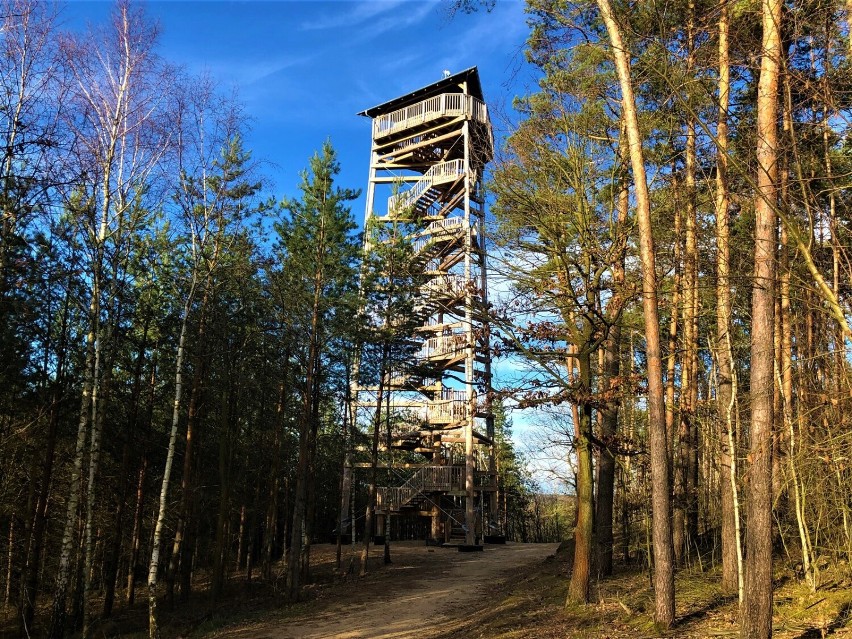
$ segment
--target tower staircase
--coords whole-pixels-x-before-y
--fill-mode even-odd
[[[378,435],[389,466],[416,463],[414,455],[422,455],[426,464],[399,486],[377,488],[377,513],[382,516],[431,516],[434,536],[463,538],[463,544],[472,547],[485,500],[489,514],[497,510],[492,412],[490,403],[491,373],[485,252],[482,234],[485,223],[485,200],[482,189],[482,175],[493,154],[493,135],[476,68],[471,68],[360,113],[372,119],[370,179],[367,191],[367,218],[382,223],[404,222],[412,248],[412,267],[421,279],[414,311],[424,321],[410,337],[410,347],[381,386],[375,377],[356,388],[353,407],[366,427],[379,422],[385,425]],[[405,451],[405,456],[389,454],[391,450]],[[397,189],[401,177],[406,186]]]
[[[464,485],[464,466],[422,466],[409,479],[400,486],[390,487],[378,487],[376,506],[378,514],[399,513],[405,510],[419,511],[426,501],[430,501],[430,494],[437,493],[446,493],[463,491]]]
[[[442,193],[433,187],[456,182],[465,175],[464,162],[461,158],[436,164],[427,170],[420,179],[416,181],[412,187],[402,192],[392,195],[388,199],[388,210],[391,216],[397,215],[410,207],[415,207],[422,198],[425,202],[420,208],[421,212],[432,205]]]

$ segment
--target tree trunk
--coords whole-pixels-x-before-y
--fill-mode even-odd
[[[757,192],[755,196],[755,228],[754,281],[752,289],[752,318],[750,380],[751,412],[751,443],[749,475],[749,497],[747,503],[747,520],[744,599],[740,616],[740,632],[743,639],[768,639],[772,633],[772,467],[773,409],[773,375],[774,353],[772,333],[774,325],[775,231],[777,196],[777,140],[778,84],[781,51],[780,30],[782,3],[778,0],[762,0],[762,22],[763,26],[761,67],[757,99]]]
[[[67,333],[69,309],[71,297],[68,293],[64,302],[61,322],[60,341],[56,351],[57,355],[56,372],[53,384],[50,410],[41,471],[41,476],[35,510],[33,514],[31,531],[22,581],[20,618],[22,634],[28,634],[34,620],[36,599],[38,594],[40,578],[39,564],[41,560],[45,534],[47,526],[47,511],[54,466],[58,427],[65,386],[65,364],[67,353]]]
[[[202,402],[203,381],[206,377],[207,353],[200,352],[196,358],[192,387],[188,408],[181,488],[181,498],[172,550],[166,574],[166,599],[169,609],[174,609],[174,594],[178,568],[184,574],[191,562],[191,553],[188,549],[189,545],[185,539],[189,526],[193,500],[192,472],[196,443],[195,430]],[[196,342],[200,350],[205,347],[206,318],[212,280],[208,272],[199,311],[199,321]],[[182,588],[180,598],[182,602],[187,601],[190,594],[189,587]]]
[[[600,419],[600,437],[605,446],[601,448],[597,470],[597,496],[595,522],[597,533],[597,563],[599,575],[611,576],[613,568],[613,506],[616,464],[611,445],[618,429],[618,398],[608,397],[599,409]],[[619,317],[610,328],[609,335],[605,344],[602,389],[604,393],[615,390],[613,385],[620,374],[621,321]],[[618,265],[615,270],[614,278],[617,287],[623,281],[623,265]],[[617,303],[614,299],[611,304]]]
[[[318,350],[314,367],[315,372],[312,396],[310,451],[308,479],[306,499],[306,511],[301,560],[301,584],[310,584],[312,580],[310,560],[310,555],[313,538],[316,506],[316,473],[317,441],[320,418],[319,412],[320,394],[320,386],[322,373]]]
[[[576,493],[577,497],[577,519],[574,535],[574,559],[566,603],[588,604],[592,554],[593,526],[593,482],[591,441],[592,417],[592,405],[587,399],[579,405],[580,420],[576,425],[575,447],[577,458]],[[576,357],[580,384],[578,393],[586,397],[591,391],[591,355],[588,342],[579,348]],[[586,333],[591,333],[587,328]]]
[[[377,490],[377,476],[379,435],[381,427],[381,413],[385,387],[385,380],[388,375],[387,371],[389,355],[389,345],[385,342],[382,346],[379,374],[379,382],[376,400],[376,407],[373,419],[373,433],[371,453],[370,482],[368,492],[368,498],[365,521],[363,544],[361,559],[360,575],[365,576],[368,571],[369,548],[374,532],[373,528],[375,517]],[[386,515],[389,514],[389,503],[385,502],[384,506]]]
[[[389,465],[392,469],[393,463],[393,454],[391,446],[392,438],[392,426],[390,417],[391,413],[391,392],[386,392],[385,403],[385,420],[387,443],[388,459]],[[390,546],[391,524],[391,514],[388,510],[384,519],[384,526],[383,535],[384,539],[383,550],[383,562],[386,566],[392,563]]]
[[[342,433],[344,456],[342,464],[340,507],[338,518],[336,541],[336,555],[335,570],[336,574],[341,574],[343,536],[346,528],[354,522],[348,522],[348,514],[350,507],[350,499],[352,487],[352,465],[349,451],[350,443],[350,427],[349,418],[352,409],[351,382],[347,372],[352,368],[347,366],[346,394],[343,409]],[[350,533],[354,538],[354,524]]]
[[[127,606],[133,605],[135,601],[136,579],[136,571],[138,566],[142,540],[142,521],[145,493],[144,487],[147,474],[148,454],[144,452],[137,471],[136,492],[136,504],[134,509],[133,530],[131,537],[130,550],[127,571],[127,586],[125,600]]]
[[[129,448],[126,444],[123,451],[120,474],[122,485],[119,497],[116,502],[113,518],[113,528],[111,538],[104,543],[103,578],[104,597],[102,615],[105,619],[111,616],[114,604],[118,569],[118,563],[121,553],[122,540],[124,525],[124,514],[128,493]]]
[[[93,586],[94,542],[93,538],[94,512],[97,500],[97,473],[99,468],[104,417],[105,411],[101,404],[106,402],[112,375],[111,351],[112,330],[106,330],[98,342],[105,341],[103,346],[96,345],[95,368],[95,383],[92,396],[91,434],[89,450],[88,479],[86,486],[84,539],[83,566],[82,618],[83,626],[83,638],[89,639],[91,632],[90,600]],[[101,358],[105,362],[103,378],[101,379]]]
[[[175,380],[175,389],[169,442],[160,493],[158,511],[152,543],[152,553],[148,573],[149,625],[149,639],[160,639],[157,611],[157,589],[159,573],[159,564],[163,533],[168,506],[168,492],[176,445],[183,386],[183,364],[189,315],[195,286],[195,276],[193,276],[193,284],[184,307],[181,328],[176,357]]]
[[[688,530],[695,506],[694,502],[695,488],[692,484],[691,462],[695,451],[695,400],[697,388],[696,370],[697,360],[697,345],[698,261],[696,206],[696,119],[690,114],[686,120],[684,181],[685,201],[684,211],[685,227],[683,278],[683,307],[682,311],[683,331],[683,341],[681,367],[681,381],[677,454],[675,461],[673,531],[673,545],[676,564],[681,565],[691,542]],[[687,46],[686,73],[689,78],[694,64],[694,3],[689,1],[686,31]]]
[[[269,490],[267,498],[267,507],[265,523],[263,557],[261,569],[262,579],[268,582],[272,580],[272,562],[278,527],[278,498],[280,490],[280,471],[281,443],[283,431],[288,387],[287,381],[288,377],[290,353],[289,348],[285,351],[284,362],[284,369],[282,373],[282,379],[279,389],[279,396],[276,414],[277,418],[274,426],[272,461],[270,471]]]
[[[669,628],[674,620],[674,563],[672,555],[672,534],[669,513],[671,484],[669,480],[668,451],[666,440],[665,389],[663,385],[663,370],[660,349],[660,324],[657,297],[656,259],[654,253],[654,240],[651,224],[651,203],[648,187],[632,82],[630,76],[630,60],[608,0],[597,0],[610,41],[621,91],[621,99],[628,140],[635,192],[637,220],[639,224],[639,250],[642,269],[642,308],[645,326],[645,348],[648,378],[648,427],[651,462],[651,508],[653,516],[654,558],[654,620],[663,628]]]
[[[719,78],[718,82],[719,104],[717,127],[716,216],[717,267],[717,307],[716,320],[718,380],[717,387],[717,413],[721,431],[720,446],[721,551],[722,567],[722,590],[727,593],[739,592],[742,577],[741,570],[739,540],[735,518],[734,495],[731,481],[736,482],[736,477],[732,475],[732,459],[736,452],[728,443],[735,441],[733,430],[732,355],[730,330],[731,318],[729,222],[729,209],[730,205],[727,176],[728,160],[728,111],[730,100],[730,75],[728,33],[728,0],[721,0],[719,20]]]
[[[597,563],[599,575],[611,576],[613,568],[613,543],[614,491],[616,471],[615,455],[610,445],[618,430],[618,414],[620,398],[607,396],[599,409],[600,425],[600,437],[606,445],[600,449],[596,486],[597,495],[595,521],[597,540]],[[604,394],[617,390],[616,381],[620,374],[620,355],[622,324],[621,315],[626,301],[622,289],[624,285],[626,252],[622,251],[613,268],[614,292],[607,305],[606,314],[610,324],[603,357],[601,389]],[[629,216],[629,187],[627,165],[629,161],[625,132],[622,128],[619,144],[619,158],[621,162],[620,185],[618,201],[618,222],[626,226]],[[625,539],[628,533],[624,530]]]
[[[675,421],[677,416],[675,399],[676,377],[678,355],[679,313],[682,284],[682,220],[683,216],[680,205],[679,184],[678,177],[674,174],[673,179],[674,200],[673,265],[674,272],[672,280],[671,306],[668,333],[668,351],[666,361],[666,387],[665,402],[667,457],[670,472],[674,473],[674,460],[671,458],[675,441]],[[674,162],[671,171],[675,172]]]
[[[639,232],[642,279],[642,301],[645,331],[648,386],[648,420],[652,492],[655,616],[656,623],[666,630],[673,623],[675,608],[671,527],[669,517],[670,499],[669,495],[670,487],[667,453],[664,389],[662,378],[662,367],[654,244],[650,211],[650,202],[639,126],[631,78],[629,57],[608,0],[597,0],[610,40],[622,95],[622,103],[634,180],[636,209]]]
[[[148,388],[148,414],[146,418],[146,436],[137,475],[136,492],[136,505],[134,511],[134,520],[128,565],[126,602],[129,607],[135,600],[136,572],[138,567],[142,541],[142,518],[145,501],[145,486],[149,461],[150,439],[150,433],[153,423],[153,416],[155,401],[157,374],[156,347],[155,354],[152,359],[151,370],[151,376]]]
[[[298,601],[300,596],[301,560],[301,555],[303,531],[306,514],[307,486],[309,463],[311,426],[310,421],[310,396],[312,386],[312,368],[309,364],[309,370],[304,391],[302,414],[300,418],[299,452],[291,527],[290,532],[290,546],[287,553],[286,578],[286,596],[289,601]],[[312,356],[314,347],[312,338],[310,348]],[[313,362],[313,357],[309,357],[309,362]]]
[[[316,245],[316,263],[313,286],[313,301],[308,346],[306,373],[300,422],[299,453],[294,501],[292,525],[290,532],[291,542],[287,557],[285,594],[288,601],[298,601],[301,590],[301,570],[302,550],[307,511],[309,472],[311,464],[312,436],[317,430],[312,423],[314,400],[313,395],[316,374],[315,365],[319,360],[320,346],[319,342],[322,318],[320,305],[325,275],[323,271],[322,259],[325,248],[325,218],[323,214],[320,218],[320,227]]]
[[[128,425],[128,432],[123,446],[120,476],[121,490],[115,509],[112,539],[109,550],[105,551],[104,581],[105,591],[103,607],[103,618],[111,617],[114,602],[119,560],[121,553],[124,513],[130,487],[130,481],[127,476],[130,469],[130,459],[131,455],[129,438],[135,436],[139,425],[139,413],[142,390],[142,376],[146,350],[148,345],[148,334],[150,322],[150,316],[145,316],[143,323],[142,337],[137,354],[134,369],[131,396],[131,413]]]
[[[4,593],[3,598],[3,603],[4,607],[9,606],[11,600],[12,584],[14,572],[15,547],[16,539],[15,535],[16,513],[13,511],[9,521],[9,528],[7,550]]]
[[[235,397],[236,393],[233,387],[224,395],[220,411],[219,467],[220,489],[220,495],[215,534],[215,540],[214,561],[211,582],[211,594],[214,601],[220,598],[225,584],[227,559],[227,550],[229,543],[228,535],[230,519],[231,470],[232,464],[234,443],[231,436],[231,424],[236,418]]]
[[[85,446],[94,381],[94,371],[96,344],[96,319],[98,309],[97,294],[93,292],[88,314],[89,328],[86,340],[86,357],[84,365],[84,377],[74,457],[61,546],[59,566],[57,572],[56,585],[52,607],[51,623],[48,635],[49,639],[63,639],[65,633],[66,617],[66,599],[72,576],[72,555],[74,551],[74,539],[78,521],[78,511],[82,488],[81,484],[83,468]]]

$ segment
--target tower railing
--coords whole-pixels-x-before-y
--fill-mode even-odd
[[[428,282],[421,287],[421,292],[428,297],[435,297],[439,296],[444,297],[448,296],[453,297],[458,297],[464,295],[467,290],[467,285],[469,281],[461,275],[455,274],[444,274],[432,277]]]
[[[375,140],[406,129],[444,117],[466,116],[486,124],[488,120],[487,107],[482,101],[472,96],[459,93],[444,93],[390,113],[382,115],[373,120],[373,136]]]
[[[426,359],[433,357],[453,354],[464,351],[467,346],[467,337],[465,333],[455,333],[448,335],[441,335],[427,339],[424,343],[420,353],[421,358]]]
[[[460,217],[451,217],[443,219],[432,221],[425,230],[426,233],[432,233],[444,231],[452,229],[461,228],[464,226],[464,218]]]
[[[465,225],[463,218],[458,217],[432,222],[426,230],[417,236],[412,243],[412,250],[415,255],[418,254],[428,246],[441,240],[458,238],[467,228],[468,232],[474,232],[472,228]]]
[[[388,200],[388,211],[392,214],[415,204],[419,198],[425,194],[432,186],[454,180],[464,175],[464,162],[461,158],[436,164],[426,171],[420,179],[409,189],[400,193],[390,196]]]
[[[469,416],[470,406],[466,391],[449,388],[443,388],[440,399],[430,402],[427,408],[427,415],[430,423],[439,424],[450,424],[460,422],[464,420]]]
[[[464,469],[460,466],[426,466],[421,468],[410,478],[400,486],[394,487],[377,487],[376,509],[386,512],[393,512],[398,511],[419,495],[430,492],[461,490],[463,486]]]

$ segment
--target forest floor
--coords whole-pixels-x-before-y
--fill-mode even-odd
[[[726,597],[720,592],[718,571],[700,563],[677,573],[677,621],[668,633],[657,632],[653,623],[653,598],[648,570],[619,566],[613,576],[593,581],[590,605],[565,607],[572,543],[486,545],[484,552],[460,553],[454,549],[424,546],[423,542],[393,542],[391,564],[383,565],[381,547],[372,548],[369,575],[343,578],[334,575],[335,545],[315,545],[312,550],[313,584],[307,588],[304,602],[285,605],[280,592],[256,581],[247,584],[243,575],[233,574],[220,601],[212,602],[201,579],[191,600],[171,613],[163,610],[163,638],[176,639],[646,639],[660,637],[700,639],[738,636],[736,597]],[[775,639],[852,639],[852,569],[849,564],[821,565],[820,586],[816,592],[779,562],[775,577]],[[96,638],[141,639],[146,636],[147,608],[142,600],[133,607],[118,610],[114,617],[97,625]],[[17,636],[9,618],[3,615],[0,638]],[[344,554],[344,565],[349,564],[349,553]]]
[[[738,636],[736,598],[721,595],[718,572],[701,565],[679,572],[676,579],[678,598],[676,625],[667,633],[658,633],[653,623],[653,595],[648,571],[620,566],[613,576],[593,582],[591,605],[564,607],[571,562],[571,544],[511,544],[487,547],[483,553],[459,553],[452,549],[432,548],[413,542],[393,545],[393,564],[375,567],[367,578],[314,587],[310,601],[261,616],[191,636],[213,639],[636,639],[670,637],[701,639]],[[774,633],[776,639],[821,639],[825,637],[852,638],[852,574],[848,565],[824,566],[819,589],[813,594],[805,583],[779,568],[776,577]],[[333,561],[333,550],[331,546],[317,553],[318,567]]]
[[[353,578],[347,582],[316,587],[309,601],[284,610],[274,617],[226,627],[203,637],[246,639],[384,639],[423,638],[447,634],[464,628],[470,614],[491,602],[495,588],[514,577],[539,567],[547,557],[553,557],[559,544],[521,544],[487,545],[483,552],[461,553],[454,548],[427,547],[421,542],[392,543],[392,564],[371,566],[372,572],[364,578]],[[320,566],[333,560],[326,547],[314,547],[321,550],[315,558]],[[370,550],[381,562],[382,547]]]

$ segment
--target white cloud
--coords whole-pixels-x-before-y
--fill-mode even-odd
[[[373,19],[380,15],[392,11],[406,0],[387,0],[377,1],[376,0],[352,3],[352,8],[347,11],[337,11],[341,4],[335,3],[335,9],[315,19],[303,22],[299,28],[304,31],[333,29],[343,27],[352,27]]]
[[[436,10],[441,0],[425,0],[423,1],[398,3],[404,5],[402,10],[396,12],[392,15],[384,15],[358,31],[352,41],[362,42],[372,40],[386,33],[393,31],[400,32],[421,22]],[[389,50],[387,54],[393,54]]]

